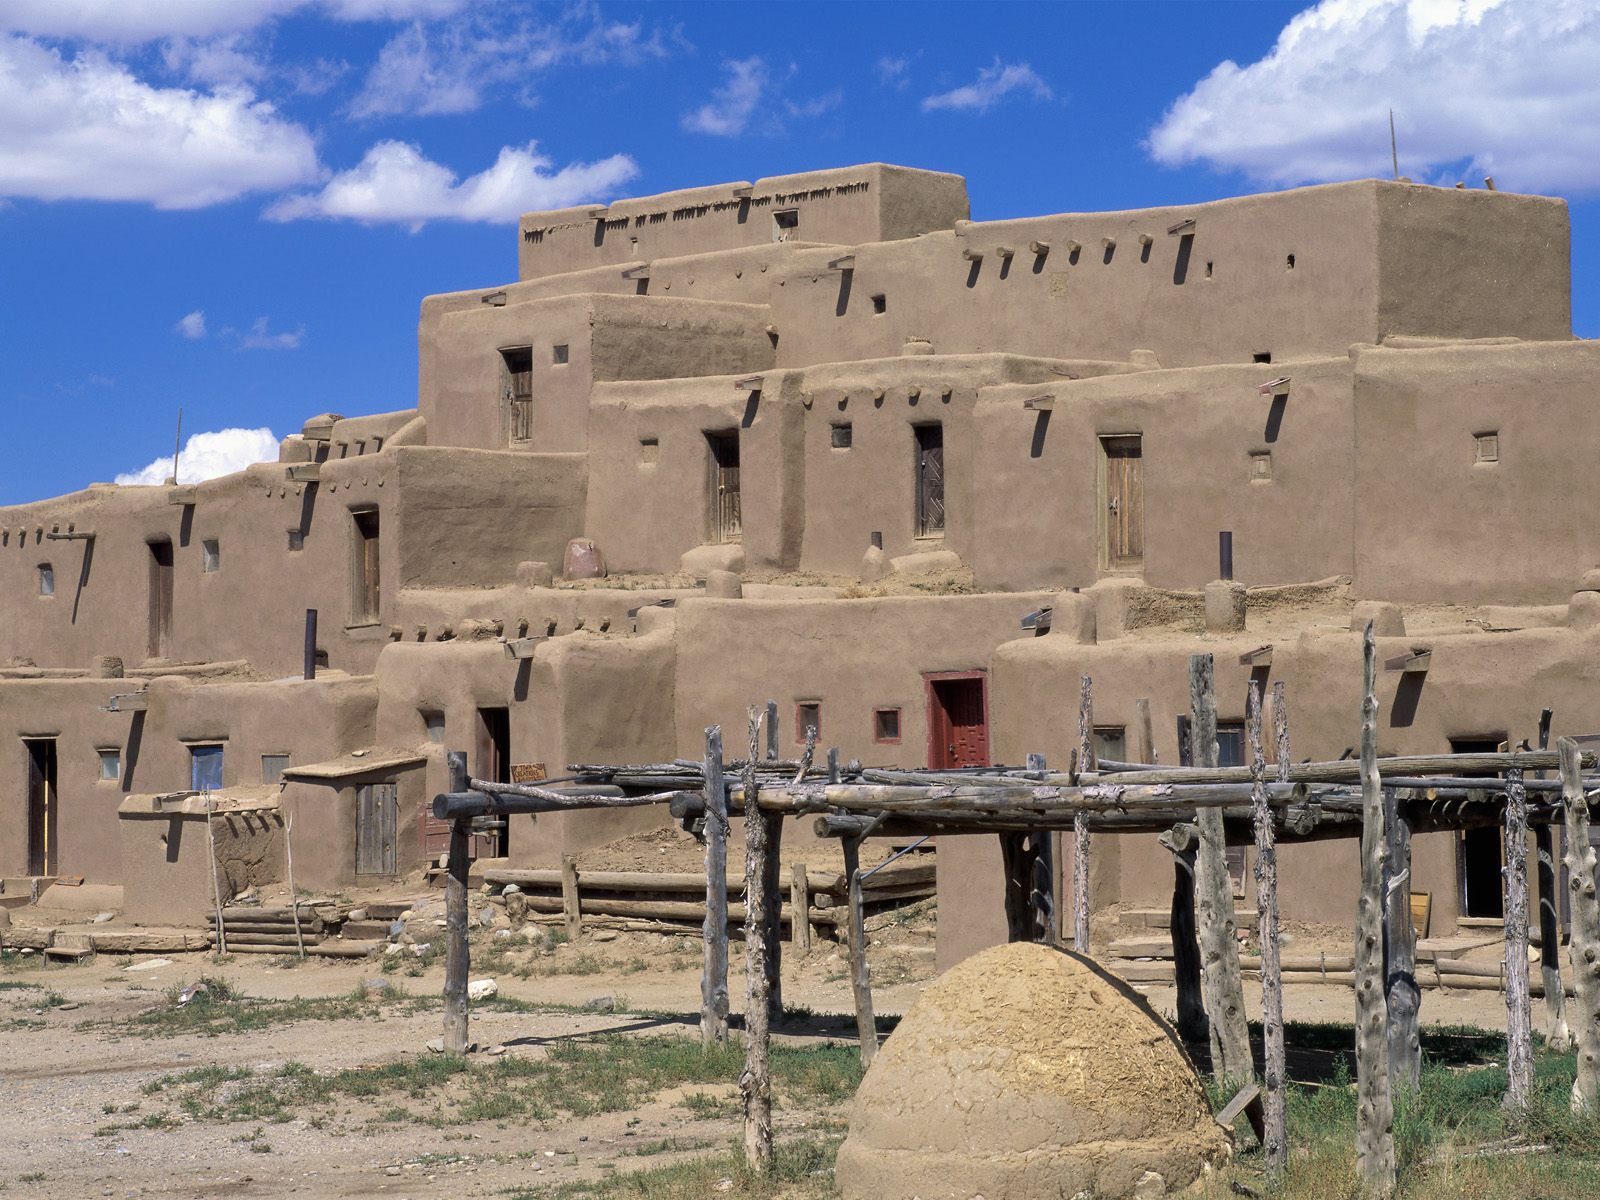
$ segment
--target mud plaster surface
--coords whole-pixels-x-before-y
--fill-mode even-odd
[[[1109,1197],[1130,1195],[1146,1172],[1158,1173],[1169,1190],[1185,1187],[1226,1150],[1224,1136],[1211,1117],[1198,1079],[1168,1028],[1130,989],[1067,953],[1033,944],[994,947],[964,961],[928,989],[883,1048],[859,1092],[835,1177],[845,1200],[969,1200],[1056,1200],[1083,1192]]]

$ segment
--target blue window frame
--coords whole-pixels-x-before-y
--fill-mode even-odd
[[[220,744],[190,745],[191,763],[191,791],[215,791],[223,788],[223,765],[224,747]]]

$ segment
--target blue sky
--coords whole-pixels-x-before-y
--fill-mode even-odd
[[[1396,108],[1402,171],[1420,180],[1549,192],[1571,201],[1577,334],[1600,334],[1600,0],[1326,0],[1322,3],[556,4],[454,0],[0,0],[0,484],[0,504],[54,495],[141,469],[171,451],[179,405],[187,435],[267,428],[280,437],[317,412],[380,412],[416,404],[415,320],[422,295],[513,279],[517,211],[879,159],[965,174],[975,219],[1188,202],[1291,184],[1388,174],[1387,109]],[[233,431],[196,442],[190,462],[219,471],[260,454],[266,438]]]

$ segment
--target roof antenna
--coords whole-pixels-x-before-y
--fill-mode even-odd
[[[172,484],[176,486],[178,482],[179,456],[181,447],[181,427],[183,410],[181,405],[178,410],[174,452]]]
[[[1389,119],[1391,138],[1391,147],[1393,176],[1396,181],[1400,179],[1398,168],[1397,143],[1395,129],[1394,114],[1392,106],[1389,111]]]

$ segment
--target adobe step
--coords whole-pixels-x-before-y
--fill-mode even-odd
[[[390,934],[390,921],[368,919],[360,921],[345,921],[340,928],[340,935],[347,940],[378,940],[387,941]]]

